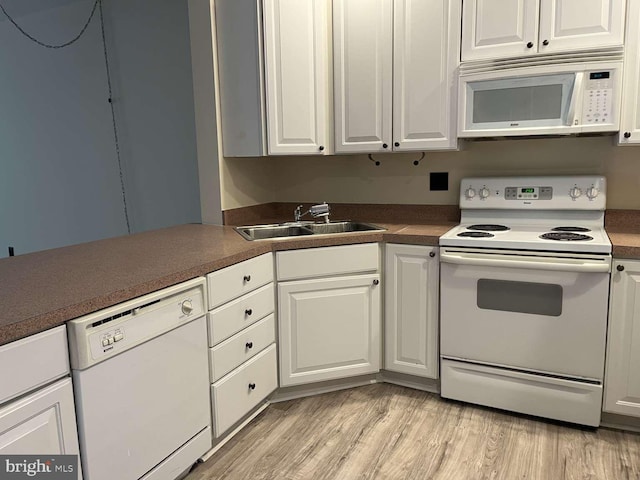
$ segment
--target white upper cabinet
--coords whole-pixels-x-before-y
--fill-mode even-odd
[[[395,0],[394,11],[393,115],[393,149],[397,151],[410,150],[453,149],[457,147],[455,131],[455,73],[458,63],[460,33],[455,20],[460,18],[460,3],[437,0]]]
[[[623,97],[619,139],[619,144],[624,145],[631,145],[640,144],[640,1],[632,1],[629,5],[627,24],[627,30],[625,46],[625,58],[623,88]]]
[[[462,61],[507,57],[512,57],[530,55],[536,52],[539,0],[464,0],[463,7]]]
[[[464,0],[463,15],[462,61],[492,59],[588,50],[610,47],[623,46],[624,40],[625,0]]]
[[[335,151],[342,153],[387,151],[391,150],[392,132],[392,42],[393,8],[392,0],[333,0],[333,6],[335,135]]]
[[[539,49],[540,53],[551,53],[576,50],[623,45],[624,41],[625,0],[540,0],[540,20]]]
[[[331,154],[332,150],[331,102],[332,80],[330,73],[331,51],[330,33],[331,29],[330,0],[214,0],[215,35],[211,35],[197,20],[202,13],[193,9],[191,25],[192,44],[205,50],[208,38],[215,38],[216,50],[212,54],[217,61],[217,69],[223,152],[226,157],[262,156],[268,155]],[[194,85],[203,87],[214,80],[201,75],[194,78]],[[202,88],[196,88],[196,102],[207,102],[209,98],[197,94]]]
[[[458,65],[460,4],[456,1],[428,0],[333,0],[335,149],[339,153],[357,153],[458,148],[455,133],[455,73]]]
[[[329,0],[264,0],[264,28],[267,120],[268,153],[272,155],[291,154],[314,154],[329,153],[328,145],[329,69]]]

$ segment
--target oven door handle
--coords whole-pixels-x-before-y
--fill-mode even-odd
[[[596,258],[558,258],[539,256],[541,257],[512,257],[498,254],[494,255],[486,255],[470,253],[441,251],[440,258],[441,262],[453,264],[495,267],[516,268],[572,272],[591,273],[609,273],[611,268],[611,263],[609,258],[598,259]]]

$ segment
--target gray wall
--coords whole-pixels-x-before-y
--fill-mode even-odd
[[[114,145],[99,22],[96,15],[82,40],[67,48],[58,50],[44,49],[27,40],[0,13],[0,218],[0,257],[7,256],[7,245],[15,246],[16,254],[120,235],[127,234]],[[110,53],[114,94],[131,227],[136,232],[178,224],[200,221],[200,213],[187,5],[183,0],[104,0],[105,18]],[[90,12],[94,0],[4,0],[4,4],[26,30],[47,42],[56,43],[66,40],[77,33]]]

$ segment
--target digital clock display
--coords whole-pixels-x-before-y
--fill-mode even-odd
[[[535,189],[533,188],[522,188],[521,191],[521,193],[534,193],[535,191]]]

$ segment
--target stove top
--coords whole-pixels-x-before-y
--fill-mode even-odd
[[[590,176],[575,177],[516,177],[470,178],[462,179],[460,195],[461,224],[440,237],[440,245],[461,247],[606,254],[611,253],[611,244],[604,228],[605,191],[606,183],[604,177]]]

